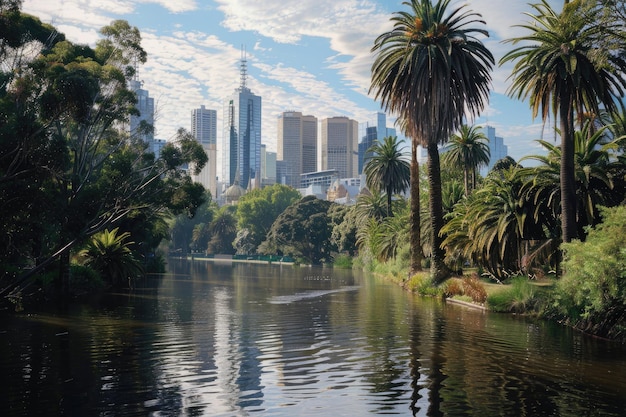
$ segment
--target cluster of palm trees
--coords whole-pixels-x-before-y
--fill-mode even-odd
[[[436,285],[449,276],[450,271],[445,261],[445,245],[450,244],[453,238],[445,235],[439,148],[459,131],[459,138],[471,134],[463,127],[465,119],[479,115],[488,99],[494,57],[477,36],[488,36],[481,16],[462,7],[450,9],[451,0],[411,0],[403,3],[410,9],[393,14],[393,30],[378,36],[372,49],[376,56],[372,69],[371,91],[385,109],[396,113],[403,132],[412,140],[411,175],[411,267],[413,273],[419,268],[420,240],[414,236],[419,232],[419,179],[416,154],[417,144],[428,149],[428,168],[431,259],[431,275]],[[502,58],[501,63],[514,62],[509,93],[515,97],[529,100],[534,116],[540,115],[545,123],[551,112],[559,119],[561,143],[559,148],[558,173],[559,186],[548,199],[557,222],[561,240],[566,243],[579,235],[575,159],[575,128],[577,120],[581,131],[585,120],[598,120],[602,109],[614,114],[626,85],[624,52],[620,49],[624,39],[624,23],[606,10],[616,3],[599,0],[566,0],[561,13],[554,11],[546,0],[532,6],[536,14],[528,14],[533,22],[521,26],[529,34],[506,41],[517,46]],[[498,182],[508,183],[514,174],[505,172],[493,177],[489,186],[494,188],[488,198],[501,198],[495,206],[510,207],[512,217],[521,215],[515,210],[515,199],[497,193]],[[508,229],[504,228],[495,235],[481,237],[490,251],[508,252],[497,244],[496,237],[501,241]],[[475,183],[475,172],[465,170],[465,194],[471,199],[470,189]],[[466,149],[458,145],[456,154],[448,154],[450,159],[463,160]],[[501,212],[491,214],[492,220],[506,223]],[[509,247],[516,254],[522,249]]]

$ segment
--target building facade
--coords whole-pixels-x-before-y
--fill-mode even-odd
[[[381,144],[386,136],[397,136],[396,129],[387,127],[386,123],[386,113],[378,112],[374,114],[372,119],[362,124],[360,133],[361,141],[358,147],[359,158],[358,163],[358,173],[362,174],[367,159],[372,156],[366,152],[378,140]]]
[[[204,104],[200,108],[191,110],[191,133],[202,146],[208,157],[208,162],[199,174],[192,176],[193,180],[201,184],[210,191],[214,199],[217,195],[217,152],[216,148],[217,136],[217,111],[205,108]]]
[[[154,99],[150,97],[148,90],[142,89],[142,82],[135,80],[131,80],[129,86],[130,90],[136,94],[137,100],[136,107],[139,112],[139,115],[131,115],[129,122],[129,132],[132,137],[137,137],[141,139],[145,142],[150,142],[154,140]]]
[[[323,119],[321,123],[321,142],[322,170],[338,170],[340,178],[349,178],[358,176],[358,123],[354,120],[344,117],[334,117]]]
[[[222,183],[233,186],[237,177],[239,184],[243,189],[256,188],[260,187],[261,175],[261,110],[262,102],[261,97],[253,94],[246,84],[246,60],[242,57],[241,66],[241,84],[226,101],[223,110],[223,123],[224,127],[222,139]]]
[[[313,172],[317,170],[317,128],[318,122],[316,117],[312,116],[304,116],[299,112],[291,111],[282,113],[278,118],[277,135],[277,159],[284,162],[285,167],[284,176],[284,184],[289,185],[296,188],[300,187],[300,174],[308,172]]]
[[[487,138],[489,142],[490,158],[489,163],[487,167],[483,167],[480,171],[481,175],[485,176],[498,161],[508,156],[508,147],[505,145],[502,137],[496,136],[496,129],[491,126],[486,126],[481,129]]]

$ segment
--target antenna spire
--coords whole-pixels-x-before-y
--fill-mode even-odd
[[[245,47],[242,45],[241,57],[240,70],[240,89],[243,90],[247,88],[246,84],[247,78],[247,64]]]

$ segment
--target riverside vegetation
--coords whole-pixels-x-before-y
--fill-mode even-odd
[[[279,184],[246,193],[235,206],[219,207],[200,185],[192,183],[184,163],[201,170],[207,157],[190,134],[181,129],[156,159],[141,139],[122,129],[137,100],[127,86],[137,64],[146,60],[138,30],[119,20],[102,29],[102,39],[94,48],[69,42],[52,27],[20,12],[20,1],[0,2],[0,52],[3,61],[0,100],[4,117],[0,129],[0,222],[5,233],[0,254],[0,294],[21,308],[30,295],[47,297],[53,293],[78,293],[108,286],[129,286],[136,275],[163,269],[164,253],[232,254],[247,257],[262,255],[290,256],[300,263],[364,268],[385,275],[420,294],[455,297],[498,311],[540,315],[601,336],[625,340],[626,297],[624,240],[626,184],[626,110],[620,105],[624,87],[624,1],[568,1],[558,13],[545,2],[534,4],[533,25],[522,25],[529,35],[509,41],[516,46],[502,61],[515,63],[511,96],[528,99],[535,114],[547,121],[551,108],[560,121],[560,145],[540,140],[544,153],[516,161],[509,157],[497,162],[486,176],[479,175],[490,159],[486,139],[475,126],[466,124],[466,109],[476,116],[486,102],[494,58],[478,38],[488,34],[479,15],[462,7],[450,9],[450,1],[406,1],[409,11],[393,15],[394,29],[373,41],[372,91],[387,109],[398,113],[399,125],[410,139],[410,156],[395,137],[386,138],[369,150],[367,187],[350,207],[299,195],[298,191]],[[428,148],[428,165],[419,167],[416,158],[417,144]],[[434,67],[451,78],[434,80],[425,69]],[[401,193],[409,186],[409,199]]]

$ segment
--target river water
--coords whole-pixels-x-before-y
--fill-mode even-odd
[[[584,336],[554,324],[473,310],[414,296],[369,275],[352,271],[275,265],[225,264],[171,260],[168,275],[146,278],[134,291],[106,295],[62,309],[44,309],[15,316],[0,316],[0,416],[362,416],[366,415],[441,416],[620,416],[626,415],[626,347]]]

